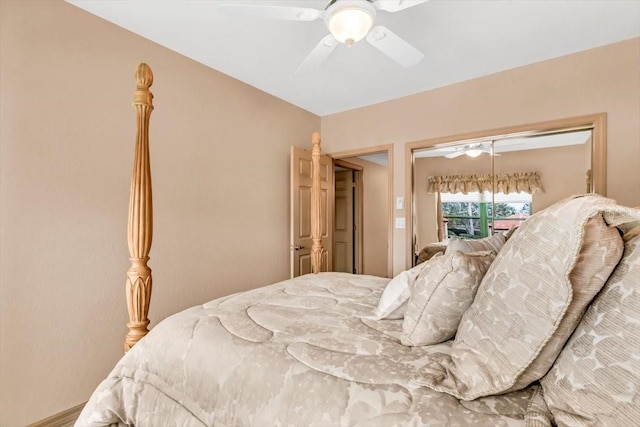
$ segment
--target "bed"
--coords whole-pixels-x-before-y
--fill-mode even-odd
[[[151,241],[151,193],[148,157],[148,126],[151,109],[151,70],[142,63],[136,73],[137,88],[135,98],[139,126],[131,195],[129,240],[132,262],[126,285],[131,328],[125,340],[126,354],[94,392],[75,425],[80,426],[130,425],[141,426],[312,426],[383,426],[398,425],[469,426],[632,425],[640,416],[640,210],[622,206],[597,194],[569,198],[529,218],[501,248],[446,251],[391,279],[341,273],[318,273],[323,248],[318,227],[314,227],[314,273],[211,301],[168,317],[147,333],[152,274],[147,264]],[[314,193],[312,208],[314,225],[318,223],[319,197]],[[320,157],[319,137],[313,136],[314,162]]]

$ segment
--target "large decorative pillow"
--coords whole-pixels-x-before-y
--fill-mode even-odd
[[[389,319],[403,319],[407,306],[407,302],[410,296],[415,281],[420,273],[428,263],[424,263],[402,272],[393,278],[386,286],[380,298],[378,305],[370,319],[374,320]]]
[[[622,208],[612,200],[596,195],[587,195],[564,200],[530,217],[506,243],[487,272],[478,290],[475,300],[463,316],[449,355],[433,355],[415,378],[416,384],[425,385],[437,391],[446,392],[464,400],[521,389],[545,375],[579,321],[587,305],[602,287],[621,257],[623,249],[622,240],[616,228],[608,226],[605,220],[621,213]]]
[[[456,251],[461,251],[465,253],[480,251],[495,251],[497,254],[506,242],[506,238],[504,233],[501,232],[485,238],[474,240],[469,239],[469,240],[456,237],[450,237],[445,254],[446,253],[452,253]]]
[[[401,340],[402,344],[410,346],[421,346],[441,343],[454,337],[463,314],[472,303],[479,285],[495,256],[495,251],[475,252],[467,254],[460,251],[456,251],[437,258],[430,264],[428,269],[423,270],[417,278],[409,300],[403,323]]]
[[[594,301],[549,372],[541,381],[546,402],[559,426],[635,426],[640,420],[640,226],[624,234],[625,246],[624,256],[612,274],[602,291]]]

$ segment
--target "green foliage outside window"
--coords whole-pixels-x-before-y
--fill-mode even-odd
[[[514,219],[508,218],[519,214],[523,217],[529,216],[531,212],[531,203],[494,203],[496,204],[481,202],[442,202],[443,217],[447,219],[447,228],[449,236],[456,236],[465,238],[476,239],[486,237],[491,233],[491,219],[496,220],[510,221],[517,225],[525,218],[516,218]]]

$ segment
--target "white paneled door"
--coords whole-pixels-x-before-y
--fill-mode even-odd
[[[291,147],[290,181],[291,231],[290,235],[291,253],[291,277],[296,277],[305,274],[311,273],[311,194],[312,168],[311,151],[296,147]],[[321,192],[322,242],[324,250],[322,260],[322,271],[332,271],[333,228],[334,206],[334,173],[333,158],[323,155],[320,162]]]

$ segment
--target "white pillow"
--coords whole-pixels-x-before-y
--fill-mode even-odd
[[[373,320],[390,319],[403,319],[406,311],[408,301],[415,281],[422,270],[430,261],[415,266],[409,270],[401,272],[388,283],[380,298],[378,305],[374,311],[373,316],[369,318]],[[434,258],[443,254],[437,254]]]

